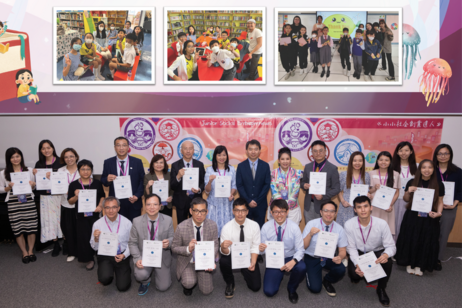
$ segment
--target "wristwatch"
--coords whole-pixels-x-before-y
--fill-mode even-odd
[[[297,259],[293,258],[293,259],[295,262],[295,264],[298,264],[299,261]]]

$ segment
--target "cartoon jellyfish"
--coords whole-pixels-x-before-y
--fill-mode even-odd
[[[427,102],[427,108],[430,103],[435,103],[440,99],[441,93],[445,94],[446,85],[448,89],[447,94],[449,91],[449,85],[448,81],[452,74],[452,70],[449,64],[444,59],[434,58],[427,62],[423,67],[424,73],[420,76],[418,81],[420,82],[419,88],[419,92],[423,85],[422,95],[423,93]]]
[[[413,68],[416,64],[415,65],[417,54],[417,52],[421,60],[420,50],[419,52],[418,46],[421,41],[420,36],[416,30],[410,25],[403,23],[402,27],[403,35],[403,46],[404,56],[405,76],[404,74],[405,79],[410,79],[412,72]],[[409,72],[408,69],[408,63],[409,65]]]

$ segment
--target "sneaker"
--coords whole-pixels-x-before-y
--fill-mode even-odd
[[[304,74],[304,69],[301,69],[299,74],[302,75]]]
[[[101,75],[99,73],[98,76],[96,76],[97,79],[101,81],[104,81],[105,79],[106,78]]]
[[[416,267],[415,270],[415,275],[418,276],[423,276],[423,273],[420,269],[420,267]]]
[[[56,257],[58,256],[60,251],[61,251],[61,249],[60,245],[58,241],[55,241],[54,247],[52,253],[52,257]]]
[[[144,285],[146,284],[140,284],[140,286],[138,290],[138,295],[140,296],[144,295],[148,292],[148,288],[150,284],[149,282],[148,284]]]
[[[235,289],[235,287],[234,283],[230,283],[232,284],[227,284],[225,291],[225,296],[228,300],[229,299],[233,298]]]
[[[334,287],[333,287],[331,283],[324,279],[323,278],[322,284],[324,288],[329,296],[334,297],[336,296],[336,291]]]
[[[345,67],[343,70],[344,75],[346,76],[347,74],[347,70]]]
[[[287,80],[288,80],[290,76],[290,72],[286,74],[284,79]]]
[[[415,269],[412,269],[410,265],[409,264],[406,268],[406,270],[409,274],[414,275],[415,273]]]
[[[384,79],[387,81],[395,81],[395,77],[391,77],[389,76]]]
[[[294,76],[295,74],[295,68],[290,72],[291,76]]]
[[[68,262],[72,262],[75,258],[75,256],[68,256],[66,261]]]
[[[388,69],[384,68],[379,68],[380,71],[386,71]]]
[[[369,73],[369,77],[371,81],[375,81],[374,78],[374,76],[370,74]]]
[[[295,69],[299,68],[299,66],[297,65],[295,65],[294,68]]]

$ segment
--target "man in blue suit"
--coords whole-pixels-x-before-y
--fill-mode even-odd
[[[114,186],[113,181],[119,176],[130,176],[133,195],[129,198],[119,200],[121,205],[119,213],[131,221],[136,217],[141,215],[143,188],[143,182],[145,174],[145,171],[141,160],[137,158],[128,156],[129,146],[128,140],[124,137],[117,137],[114,141],[114,148],[117,154],[117,156],[109,158],[104,161],[103,171],[101,181],[105,187],[109,187],[109,196],[115,196]]]
[[[270,169],[269,164],[259,159],[261,148],[260,142],[256,140],[251,140],[246,143],[246,153],[249,159],[239,163],[236,174],[236,184],[240,197],[244,198],[249,203],[250,210],[247,218],[248,218],[257,222],[261,228],[265,222],[265,216],[268,206],[267,199],[267,195],[270,188],[271,180]]]

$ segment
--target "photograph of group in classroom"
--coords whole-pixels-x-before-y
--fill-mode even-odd
[[[154,31],[153,27],[154,9],[141,7],[133,8],[92,8],[87,10],[80,8],[55,8],[54,13],[56,20],[54,35],[55,69],[54,84],[85,83],[92,83],[96,82],[106,84],[113,81],[130,83],[149,84],[154,84],[153,67],[154,52],[152,46],[153,35]]]
[[[328,10],[319,9],[314,11],[300,9],[282,10],[276,10],[277,20],[275,55],[275,66],[278,70],[275,74],[275,85],[302,85],[313,84],[320,85],[384,84],[402,84],[400,72],[401,53],[401,9],[392,9],[388,8],[359,11],[350,9]]]
[[[179,82],[211,83],[215,82],[233,84],[237,82],[244,82],[248,84],[265,83],[263,53],[265,49],[264,32],[264,8],[246,8],[246,11],[240,10],[176,10],[167,7],[164,12],[164,17],[166,25],[166,52],[164,49],[164,59],[165,63],[164,84],[175,84]]]

